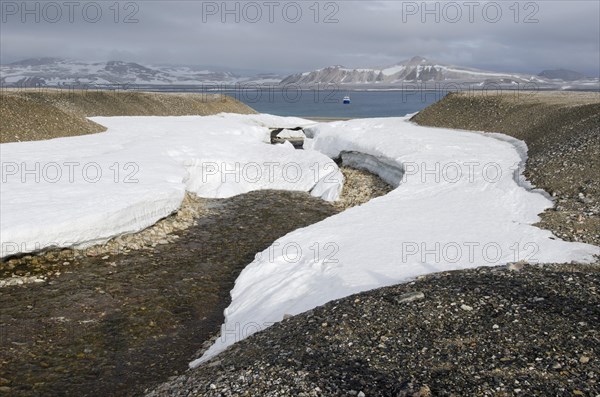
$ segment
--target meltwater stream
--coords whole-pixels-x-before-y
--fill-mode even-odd
[[[332,205],[303,193],[264,190],[226,199],[207,199],[208,214],[200,218],[197,225],[178,234],[180,238],[175,243],[108,257],[89,257],[73,260],[61,269],[62,276],[51,278],[49,283],[7,288],[0,290],[0,385],[12,396],[94,396],[103,395],[120,396],[141,395],[144,390],[186,370],[190,359],[206,340],[216,333],[223,320],[223,311],[230,302],[229,294],[240,271],[275,240],[291,231],[317,222],[338,212]],[[16,274],[42,271],[44,263],[35,265],[19,266],[12,270]],[[57,254],[55,259],[61,263],[65,260]]]

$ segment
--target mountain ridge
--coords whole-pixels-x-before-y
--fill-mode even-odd
[[[510,84],[532,82],[547,82],[542,76],[528,75],[527,74],[494,72],[446,64],[419,56],[382,68],[362,68],[352,69],[341,66],[332,66],[307,72],[291,75],[285,78],[281,83],[310,84],[360,84],[375,83],[396,84],[406,82],[430,82],[453,81],[496,81]]]
[[[575,81],[584,79],[589,78],[581,73],[572,70],[564,69],[553,69],[551,70],[545,70],[538,74],[538,76],[554,80],[554,79],[566,81]]]
[[[116,60],[96,62],[87,62],[70,59],[49,57],[30,58],[0,66],[0,87],[37,87],[41,86],[88,85],[105,86],[119,84],[129,84],[157,86],[165,86],[219,84],[227,85],[244,84],[260,84],[283,85],[292,84],[303,86],[318,84],[332,84],[350,87],[399,87],[405,84],[470,83],[482,86],[493,83],[503,86],[520,86],[531,84],[550,89],[598,89],[599,83],[597,78],[589,78],[580,73],[564,69],[546,70],[537,75],[522,73],[497,72],[447,64],[419,56],[388,66],[368,68],[350,68],[340,65],[335,65],[309,71],[283,76],[273,73],[244,74],[220,70],[210,70],[200,66],[180,65],[144,65],[139,63]]]
[[[95,62],[87,62],[65,58],[42,57],[26,59],[0,66],[0,85],[8,87],[54,86],[69,85],[103,85],[126,84],[151,85],[191,85],[225,83],[230,84],[252,82],[278,83],[283,76],[268,74],[247,75],[243,76],[230,72],[210,70],[195,66],[165,65],[156,66],[118,60],[114,60]]]

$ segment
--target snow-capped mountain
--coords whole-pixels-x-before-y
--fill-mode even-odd
[[[350,69],[339,65],[292,75],[285,78],[282,83],[292,83],[301,85],[320,84],[365,85],[393,85],[405,83],[453,82],[465,82],[480,83],[495,82],[501,84],[521,84],[525,83],[556,84],[557,82],[543,76],[539,76],[515,73],[504,73],[487,71],[445,64],[417,56],[410,59],[389,67],[377,68]]]
[[[586,76],[578,72],[570,70],[562,69],[556,69],[554,70],[545,70],[541,72],[538,76],[545,78],[554,80],[571,81],[583,80],[586,79]]]
[[[98,86],[120,84],[131,84],[144,86],[197,85],[208,84],[230,85],[247,83],[258,84],[296,84],[300,85],[329,84],[345,85],[349,88],[394,88],[406,83],[416,83],[431,87],[438,83],[468,83],[473,85],[491,83],[507,86],[534,84],[541,88],[550,89],[599,89],[599,78],[587,78],[578,73],[564,70],[545,71],[536,76],[526,74],[493,72],[445,64],[418,57],[388,67],[376,68],[349,69],[339,65],[283,77],[272,73],[255,74],[213,70],[195,66],[149,65],[121,61],[89,62],[58,58],[34,58],[0,66],[0,86],[11,87],[27,87],[73,85],[93,85]]]
[[[277,83],[281,80],[281,76],[267,74],[252,76],[243,76],[228,72],[207,70],[192,66],[146,66],[131,62],[114,61],[102,62],[84,62],[75,60],[56,58],[34,58],[0,66],[0,84],[4,86],[16,86],[20,87],[45,85],[50,86],[78,84],[93,84],[97,85],[120,84],[155,85],[186,85],[214,83],[225,84],[231,84],[248,82],[263,83]]]

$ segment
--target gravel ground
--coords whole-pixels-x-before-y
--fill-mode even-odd
[[[421,396],[596,396],[600,394],[600,275],[598,267],[547,266],[543,267],[527,266],[518,271],[506,268],[486,268],[429,275],[410,283],[367,292],[341,299],[288,319],[235,345],[201,367],[162,385],[147,396],[167,396]]]
[[[104,127],[85,118],[95,116],[143,116],[148,115],[159,116],[208,115],[224,112],[248,114],[255,113],[251,108],[232,98],[222,95],[178,93],[151,93],[135,92],[34,89],[2,89],[0,93],[0,143],[50,139],[58,137],[83,135],[105,131]]]

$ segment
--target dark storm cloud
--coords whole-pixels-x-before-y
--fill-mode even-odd
[[[461,1],[452,2],[360,1],[319,2],[317,8],[314,1],[262,1],[250,2],[154,1],[120,2],[116,8],[113,1],[81,2],[27,2],[29,14],[24,13],[23,2],[1,0],[0,55],[3,63],[36,56],[51,56],[90,60],[120,59],[148,63],[193,64],[222,66],[237,69],[289,72],[307,70],[334,64],[342,64],[351,67],[381,66],[395,63],[418,54],[447,63],[498,70],[536,73],[545,68],[568,68],[598,76],[600,53],[600,6],[598,1],[561,1],[509,2]],[[97,9],[102,10],[102,17],[97,17]],[[56,9],[61,8],[62,15],[58,17]],[[298,8],[303,12],[301,18],[296,12]]]

